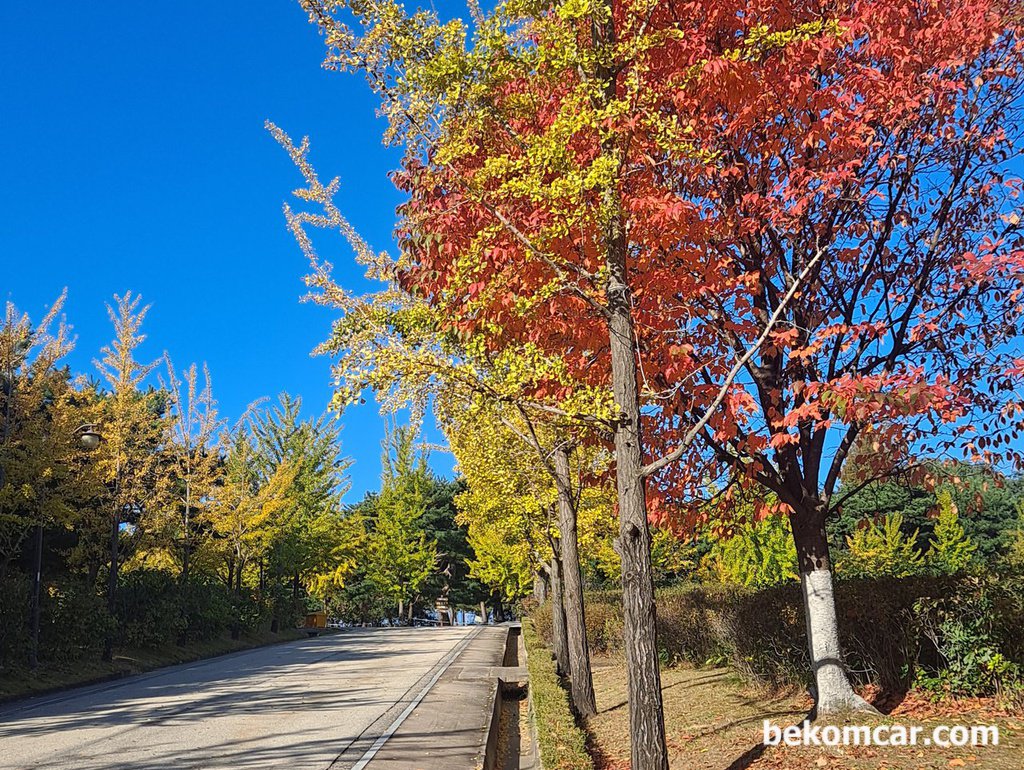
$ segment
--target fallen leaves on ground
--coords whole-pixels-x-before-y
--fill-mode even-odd
[[[763,746],[763,721],[767,719],[781,728],[804,721],[812,703],[805,693],[789,693],[773,696],[750,691],[729,669],[697,669],[678,667],[663,670],[663,693],[671,767],[683,770],[907,770],[944,770],[961,767],[982,770],[1020,770],[1024,765],[1024,725],[1020,715],[1008,712],[991,699],[973,699],[939,704],[916,692],[891,702],[891,715],[865,718],[884,724],[922,725],[928,730],[937,725],[999,724],[1001,745],[994,747],[941,748],[932,746],[878,747]],[[625,670],[622,661],[609,656],[595,664],[594,677],[599,713],[587,723],[591,736],[590,746],[598,770],[630,770]],[[861,693],[871,700],[878,692]]]

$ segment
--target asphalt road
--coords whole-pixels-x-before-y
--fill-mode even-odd
[[[169,768],[325,768],[346,766],[345,758],[387,731],[388,727],[463,649],[476,631],[472,627],[347,630],[338,634],[258,649],[0,707],[0,768],[7,770],[37,768],[73,768],[77,770],[165,770]]]

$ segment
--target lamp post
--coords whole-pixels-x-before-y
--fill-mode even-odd
[[[31,639],[29,659],[30,669],[35,670],[38,666],[40,615],[41,573],[43,545],[43,514],[40,510],[36,528],[35,558],[33,584],[31,598]],[[83,448],[90,451],[98,448],[102,440],[96,423],[86,423],[75,429],[74,434],[78,436]],[[45,493],[40,497],[41,507],[45,499]]]

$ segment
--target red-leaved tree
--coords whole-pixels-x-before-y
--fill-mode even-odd
[[[1021,461],[1015,440],[1022,413],[1017,387],[1024,258],[1016,177],[1022,82],[1019,8],[1006,0],[983,0],[967,5],[947,0],[629,2],[516,3],[475,17],[473,41],[459,23],[440,24],[429,14],[406,15],[395,3],[305,2],[326,33],[330,65],[366,71],[390,121],[388,137],[408,149],[396,181],[409,196],[400,221],[402,285],[443,309],[449,330],[492,350],[540,350],[560,357],[566,369],[530,395],[554,407],[583,389],[608,389],[612,409],[585,417],[604,420],[615,454],[634,769],[666,768],[647,514],[689,520],[708,508],[706,480],[726,478],[712,504],[725,516],[733,488],[757,486],[773,490],[777,513],[789,514],[799,556],[819,714],[860,706],[842,666],[824,522],[837,505],[844,461],[856,441],[878,448],[869,472],[879,478],[905,465],[911,449],[941,454],[964,446],[990,460]],[[358,34],[342,22],[346,11],[358,18]]]

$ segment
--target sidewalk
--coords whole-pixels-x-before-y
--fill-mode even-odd
[[[502,666],[509,629],[504,626],[485,626],[466,646],[392,736],[378,751],[366,767],[373,770],[471,770],[482,766],[498,680],[497,668]]]

